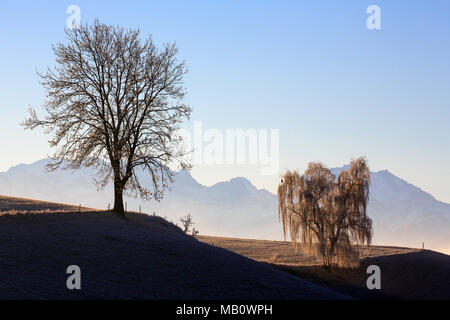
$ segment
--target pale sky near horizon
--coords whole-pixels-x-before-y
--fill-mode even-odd
[[[373,171],[387,170],[430,193],[439,200],[450,203],[450,70],[450,2],[445,0],[427,1],[266,1],[262,0],[242,1],[85,1],[6,1],[0,3],[0,34],[2,41],[0,56],[0,112],[0,151],[0,173],[20,163],[30,163],[52,154],[43,131],[25,131],[18,125],[26,116],[29,105],[39,110],[45,95],[35,71],[42,71],[53,64],[52,44],[63,40],[69,4],[81,7],[82,21],[90,23],[96,18],[105,23],[140,29],[144,35],[151,34],[157,43],[176,41],[180,52],[179,57],[187,62],[189,70],[185,83],[189,93],[185,100],[195,109],[191,121],[201,121],[206,129],[280,129],[280,168],[277,174],[266,176],[260,174],[259,167],[235,165],[197,165],[192,174],[201,183],[209,185],[238,176],[247,177],[258,187],[275,192],[280,173],[288,169],[304,170],[310,161],[321,161],[330,167],[342,166],[357,156],[366,155]],[[377,4],[381,9],[381,30],[368,30],[366,26],[366,8]],[[193,127],[190,121],[185,128]]]

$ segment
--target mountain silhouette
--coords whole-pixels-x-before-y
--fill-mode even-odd
[[[128,211],[139,211],[139,207],[146,213],[165,217],[176,223],[183,216],[189,213],[193,216],[196,228],[201,234],[219,236],[274,240],[284,239],[278,218],[277,205],[277,197],[266,190],[258,190],[248,179],[239,177],[229,181],[221,182],[209,187],[201,185],[187,171],[181,171],[175,175],[175,182],[165,194],[164,199],[159,203],[155,201],[145,201],[126,197]],[[385,170],[371,173],[371,183],[368,213],[374,222],[374,244],[420,248],[424,242],[426,248],[450,254],[450,204],[438,201],[431,195],[389,172]],[[5,195],[72,204],[107,210],[108,204],[113,204],[113,194],[112,185],[108,185],[104,190],[98,192],[93,180],[96,171],[87,167],[76,171],[58,170],[54,172],[46,172],[45,167],[49,160],[45,159],[28,165],[22,164],[0,174],[0,194]],[[140,179],[144,185],[150,185],[150,176],[140,173]],[[331,169],[335,176],[346,167]]]

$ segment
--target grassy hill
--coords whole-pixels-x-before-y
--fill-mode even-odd
[[[348,297],[334,291],[309,282],[267,265],[229,251],[203,243],[184,234],[179,228],[159,217],[129,213],[127,221],[107,212],[97,212],[84,209],[80,213],[77,207],[21,199],[0,197],[0,299],[196,299],[339,299]],[[79,265],[82,277],[80,291],[69,291],[66,286],[66,268],[71,265]]]
[[[221,247],[288,272],[301,278],[360,299],[450,299],[450,256],[427,250],[382,246],[374,246],[361,248],[361,265],[359,269],[354,270],[334,268],[331,272],[325,270],[320,266],[320,262],[314,257],[302,254],[301,249],[295,250],[291,244],[283,242],[211,237],[201,236],[198,240],[216,246]],[[366,270],[369,265],[378,265],[381,270],[381,290],[369,291],[366,286],[367,277]]]
[[[128,213],[129,222],[112,214],[69,205],[6,197],[0,197],[0,299],[344,299],[348,298],[371,299],[450,299],[450,256],[426,250],[381,246],[362,248],[361,266],[358,270],[334,269],[330,272],[323,269],[316,258],[306,255],[284,242],[199,236],[196,240],[186,235],[176,226],[160,217],[134,213]],[[382,275],[382,291],[369,291],[366,287],[366,267],[372,264],[380,265]],[[79,265],[82,272],[82,291],[69,291],[66,287],[68,265]]]

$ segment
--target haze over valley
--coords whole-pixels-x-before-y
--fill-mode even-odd
[[[175,223],[183,216],[189,213],[193,216],[195,227],[202,235],[271,240],[283,240],[283,235],[281,226],[278,220],[277,196],[265,190],[259,190],[246,178],[237,178],[207,187],[200,184],[187,172],[181,171],[175,177],[175,182],[160,203],[153,201],[146,202],[139,199],[126,198],[128,211],[139,211],[139,205],[144,213],[166,217]],[[450,254],[450,204],[438,201],[428,193],[385,170],[371,173],[371,182],[368,215],[374,222],[374,244],[381,245],[421,248],[424,242],[425,248]],[[45,167],[49,160],[45,159],[28,165],[20,165],[0,174],[0,194],[4,195],[79,205],[104,210],[113,203],[112,185],[108,185],[105,190],[98,191],[93,181],[96,172],[89,168],[73,171],[59,170],[55,172],[46,172]],[[150,183],[149,176],[144,174],[140,178],[146,185]],[[336,168],[331,171],[336,174],[343,168]]]

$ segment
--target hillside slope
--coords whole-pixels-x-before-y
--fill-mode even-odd
[[[301,250],[295,250],[291,244],[277,241],[270,241],[208,237],[199,237],[200,241],[219,247],[225,248],[258,261],[263,262],[307,280],[347,294],[359,299],[435,299],[450,300],[450,256],[431,251],[396,247],[361,247],[361,267],[355,270],[343,269],[334,269],[330,272],[323,269],[318,259],[309,255],[302,254]],[[371,291],[367,289],[366,282],[368,277],[366,270],[369,265],[378,265],[381,270],[381,290]]]
[[[160,218],[136,214],[129,214],[130,221],[126,221],[110,213],[94,212],[0,215],[0,299],[330,299],[345,298],[341,294],[300,279],[281,271],[226,250],[205,244],[183,234],[180,229]],[[67,277],[66,270],[69,265],[79,265],[82,274],[81,291],[69,291],[66,286]],[[3,198],[3,204],[8,203],[8,198]]]
[[[276,196],[265,190],[259,190],[244,178],[238,178],[209,187],[201,185],[188,172],[180,172],[161,204],[154,201],[146,202],[127,197],[128,209],[138,211],[141,205],[144,212],[153,212],[177,222],[181,216],[191,213],[201,234],[218,236],[278,240],[283,240],[282,230],[278,220]],[[372,172],[368,213],[374,222],[374,244],[404,246],[419,248],[425,243],[425,248],[450,254],[450,205],[436,200],[431,195],[399,178],[387,171]],[[103,192],[97,192],[96,186],[92,182],[95,172],[88,168],[73,172],[60,170],[48,174],[43,167],[49,161],[45,159],[29,165],[20,165],[0,174],[0,194],[58,202],[71,203],[104,210],[108,205],[113,203],[113,191],[110,184]],[[149,186],[149,176],[140,173],[140,180]],[[337,168],[332,171],[337,174],[343,168]]]

